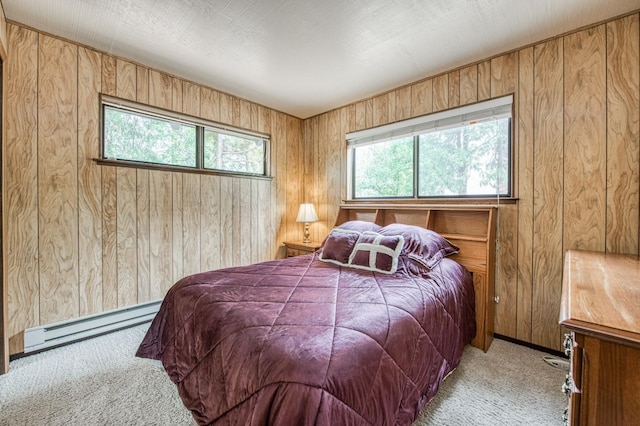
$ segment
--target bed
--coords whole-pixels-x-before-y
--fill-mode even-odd
[[[463,254],[465,244],[456,245],[438,233],[413,224],[385,223],[400,216],[377,212],[372,218],[363,216],[352,207],[348,213],[339,213],[336,227],[329,233],[321,249],[313,254],[206,272],[183,278],[170,289],[137,352],[137,356],[161,360],[172,381],[177,384],[181,398],[199,424],[388,424],[409,425],[435,393],[441,382],[459,363],[464,346],[473,340],[478,343],[478,330],[485,334],[484,319],[476,322],[478,282],[463,265],[452,259]]]

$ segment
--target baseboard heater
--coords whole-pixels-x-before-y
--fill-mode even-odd
[[[124,328],[144,323],[152,320],[159,309],[161,300],[136,305],[73,319],[47,325],[30,328],[24,331],[24,352],[27,353],[65,344]]]

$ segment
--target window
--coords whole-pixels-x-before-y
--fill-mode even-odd
[[[113,160],[155,165],[261,176],[266,175],[268,137],[263,135],[212,123],[202,120],[152,108],[113,98],[102,97],[103,117],[103,158]]]
[[[349,190],[350,199],[385,198],[446,198],[511,196],[511,120],[512,96],[492,100],[354,133],[348,134]]]

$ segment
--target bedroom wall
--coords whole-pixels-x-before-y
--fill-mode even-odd
[[[514,178],[517,203],[499,204],[497,267],[495,329],[496,333],[552,349],[561,349],[562,331],[558,325],[564,252],[568,249],[584,249],[605,252],[638,254],[639,228],[639,98],[639,14],[633,14],[548,40],[440,74],[305,120],[303,168],[307,198],[316,204],[321,222],[312,226],[315,239],[322,239],[334,223],[338,206],[345,198],[345,133],[368,128],[512,93],[515,99],[514,132]]]
[[[299,169],[302,131],[300,119],[156,70],[12,23],[8,27],[8,59],[6,63],[5,103],[4,176],[5,283],[8,294],[8,330],[11,354],[23,351],[24,329],[161,298],[173,282],[185,275],[199,271],[275,258],[284,239],[301,237],[301,227],[294,222],[300,200]],[[271,180],[159,171],[97,165],[92,159],[99,157],[99,93],[112,95],[271,135]]]

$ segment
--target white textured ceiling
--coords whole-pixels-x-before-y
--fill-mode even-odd
[[[640,0],[1,0],[7,19],[133,60],[303,118],[311,116],[419,79],[640,8]]]

